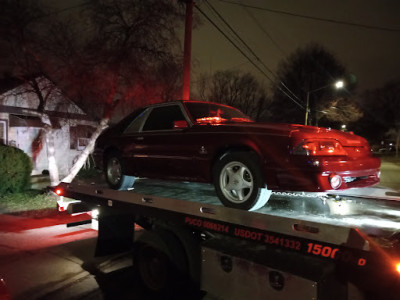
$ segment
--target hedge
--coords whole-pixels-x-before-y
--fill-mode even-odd
[[[30,181],[30,176],[33,168],[31,158],[21,150],[17,148],[3,145],[0,145],[0,196],[9,193],[13,193],[20,192],[29,187]]]

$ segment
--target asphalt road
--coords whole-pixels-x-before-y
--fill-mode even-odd
[[[4,279],[12,299],[127,299],[144,299],[141,286],[132,269],[132,259],[130,253],[99,258],[94,258],[95,246],[97,231],[92,229],[90,224],[67,228],[64,223],[77,220],[57,214],[38,219],[29,217],[6,215],[0,215],[0,276]]]
[[[34,299],[49,300],[72,300],[79,299],[86,300],[131,299],[135,300],[160,299],[147,291],[141,283],[133,267],[133,261],[131,252],[101,257],[94,257],[96,244],[97,230],[93,229],[91,224],[67,227],[65,223],[74,222],[88,218],[87,216],[69,217],[64,213],[58,213],[45,217],[38,218],[26,216],[0,215],[0,277],[5,281],[11,300],[30,300]],[[136,227],[136,234],[140,234],[141,227]],[[0,300],[3,299],[0,292]]]

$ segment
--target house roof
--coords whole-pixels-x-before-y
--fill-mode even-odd
[[[0,112],[8,113],[13,115],[22,116],[35,116],[36,109],[24,108],[16,107],[12,106],[0,105]],[[45,112],[49,117],[54,118],[60,118],[71,119],[80,120],[93,121],[89,116],[81,114],[63,112],[51,111],[45,111]]]
[[[88,116],[86,112],[84,111],[62,91],[57,86],[53,81],[44,76],[37,76],[38,85],[47,84],[46,81],[52,84],[56,89],[61,97],[52,98],[56,101],[47,102],[45,109],[45,112],[50,116],[62,118],[68,118],[85,120],[90,121],[94,121],[94,119]],[[36,111],[36,107],[38,103],[34,104],[38,99],[33,98],[28,100],[23,96],[18,103],[18,105],[11,100],[11,102],[7,100],[0,102],[0,112],[5,112],[21,115],[29,115],[28,110]],[[25,85],[28,83],[16,78],[8,77],[0,80],[0,96],[3,95],[3,99],[7,99],[7,93],[12,93],[13,90],[17,90],[21,86]],[[14,97],[9,99],[15,99]]]
[[[9,126],[12,127],[33,127],[42,128],[44,125],[39,117],[33,116],[20,115],[16,115],[10,114],[9,119]]]

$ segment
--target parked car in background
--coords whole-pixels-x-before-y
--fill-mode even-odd
[[[386,153],[395,152],[396,150],[396,143],[393,141],[382,141],[378,150],[379,153]]]
[[[109,186],[114,189],[124,189],[132,187],[135,177],[140,177],[213,183],[217,194],[222,203],[227,206],[247,210],[255,210],[265,205],[272,191],[296,191],[317,192],[370,186],[379,182],[380,159],[373,157],[368,142],[360,136],[336,130],[302,125],[263,123],[255,122],[235,108],[216,103],[195,101],[176,101],[143,107],[130,114],[117,124],[107,130],[98,138],[94,153],[96,165],[103,169]]]

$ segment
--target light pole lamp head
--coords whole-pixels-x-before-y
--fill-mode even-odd
[[[340,89],[344,87],[344,82],[342,80],[338,80],[340,81],[335,82],[335,85],[336,89]]]

